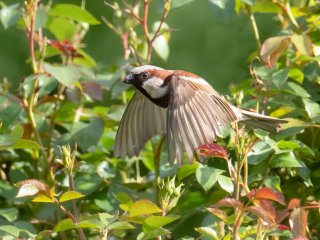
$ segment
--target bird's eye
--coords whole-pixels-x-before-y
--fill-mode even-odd
[[[150,74],[145,72],[144,72],[140,74],[140,79],[143,80],[147,80],[150,76]]]

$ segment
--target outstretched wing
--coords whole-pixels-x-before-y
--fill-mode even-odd
[[[179,75],[173,76],[172,81],[171,95],[170,100],[167,117],[167,138],[169,153],[169,158],[172,163],[176,161],[178,164],[182,164],[184,152],[186,151],[189,161],[192,161],[194,153],[194,149],[201,145],[212,142],[220,132],[221,127],[237,119],[236,115],[230,106],[204,79],[184,76]]]
[[[166,132],[166,114],[167,110],[158,106],[153,103],[141,93],[137,90],[135,94],[129,103],[123,115],[117,131],[115,142],[114,152],[115,156],[123,158],[127,155],[130,157],[137,156],[146,143],[152,136]]]

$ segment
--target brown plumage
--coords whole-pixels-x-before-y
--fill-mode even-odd
[[[190,162],[193,159],[194,149],[201,145],[214,141],[216,136],[220,134],[221,128],[234,121],[241,121],[246,124],[255,127],[261,128],[270,132],[277,132],[278,125],[288,121],[270,117],[259,114],[246,111],[231,105],[203,79],[194,74],[180,70],[167,70],[148,65],[139,67],[133,69],[129,75],[125,78],[124,82],[134,85],[137,90],[134,96],[128,105],[120,123],[116,137],[115,144],[115,155],[121,157],[130,156],[128,157],[137,156],[147,141],[153,136],[159,134],[166,133],[169,153],[169,158],[172,163],[177,162],[181,165],[185,151]]]

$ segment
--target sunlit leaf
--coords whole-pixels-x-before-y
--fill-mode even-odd
[[[289,36],[280,36],[278,37],[272,37],[265,40],[261,47],[260,51],[260,55],[265,64],[269,66],[270,68],[274,66],[278,59],[281,53],[286,49],[287,49],[291,41]]]
[[[198,227],[194,229],[197,231],[202,235],[206,237],[206,239],[214,240],[218,240],[221,238],[219,238],[217,233],[213,228],[207,227]]]
[[[266,199],[272,200],[277,202],[283,205],[285,205],[284,197],[282,193],[280,192],[275,191],[269,188],[267,188],[266,187],[258,190],[255,194],[255,198]]]
[[[274,206],[273,206],[271,201],[263,199],[256,199],[252,201],[256,204],[254,205],[260,207],[265,211],[265,213],[268,217],[270,219],[275,222],[276,215],[276,211]]]
[[[179,180],[180,181],[181,181],[185,178],[195,173],[197,168],[199,167],[199,163],[194,161],[192,164],[188,164],[181,166],[178,170],[177,176]]]
[[[84,195],[79,192],[75,191],[66,191],[68,192],[64,192],[61,196],[60,195],[59,202],[63,202],[72,200],[84,197],[86,195]]]
[[[296,68],[290,68],[288,75],[290,78],[296,81],[300,84],[302,84],[304,79],[304,74],[300,69]]]
[[[108,213],[98,213],[100,221],[102,222],[104,226],[107,226],[115,221],[118,215],[117,214],[113,215],[112,215]]]
[[[280,13],[281,11],[281,9],[273,2],[269,0],[258,0],[251,8],[252,12],[270,13]]]
[[[310,94],[301,86],[293,82],[287,82],[287,85],[293,94],[301,97],[306,98],[310,97]]]
[[[310,39],[307,35],[303,34],[301,35],[297,34],[293,34],[291,37],[291,39],[293,43],[300,53],[302,54],[311,56],[312,54],[312,43]]]
[[[55,201],[51,198],[45,195],[41,194],[37,194],[37,196],[31,201],[35,202],[50,203],[54,203]]]
[[[230,177],[225,177],[227,176],[220,175],[218,178],[218,182],[222,189],[223,189],[229,193],[232,193],[234,189],[234,185]]]
[[[115,229],[119,230],[134,229],[135,227],[131,224],[127,222],[123,221],[118,221],[120,222],[115,222],[110,224],[108,227],[108,229]]]
[[[176,216],[150,216],[145,220],[145,224],[146,224],[151,227],[158,228],[168,224],[178,219],[180,217]]]
[[[24,184],[23,186],[22,184],[22,188],[21,186],[16,197],[18,198],[21,197],[32,196],[38,193],[39,191],[39,190],[35,185],[31,184]]]
[[[73,20],[80,22],[85,22],[92,25],[95,25],[100,23],[94,16],[87,11],[76,5],[72,4],[56,4],[49,12],[50,15],[55,16],[63,17],[72,19]]]
[[[154,49],[161,59],[166,60],[168,59],[170,51],[168,43],[168,41],[165,37],[164,35],[160,35],[160,36],[156,38],[152,45]]]
[[[41,147],[38,143],[31,140],[22,139],[18,139],[14,144],[7,146],[1,146],[0,144],[0,150],[9,149],[40,149]],[[0,136],[1,138],[1,134]]]
[[[0,230],[5,232],[17,238],[19,237],[20,229],[18,227],[11,225],[1,225],[0,228]]]
[[[135,217],[135,216],[151,214],[156,213],[162,212],[162,210],[153,203],[150,201],[146,199],[142,199],[133,203],[131,208],[130,211],[130,217]]]
[[[210,190],[214,185],[217,181],[219,177],[224,171],[222,170],[206,166],[202,165],[204,166],[199,166],[197,170],[196,171],[196,178],[198,182],[206,192]]]
[[[19,9],[19,4],[13,4],[13,5],[2,7],[0,11],[0,19],[5,29],[7,29],[10,27],[15,25],[18,21],[21,16],[18,7]]]
[[[79,68],[73,65],[62,66],[56,65],[52,65],[48,63],[45,63],[44,66],[45,71],[46,71],[54,77],[62,84],[68,87],[72,86],[72,85],[78,81],[80,77],[80,73]]]

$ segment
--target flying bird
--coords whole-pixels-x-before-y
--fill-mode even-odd
[[[202,78],[192,73],[180,70],[168,70],[149,65],[145,65],[139,67],[133,68],[129,74],[125,77],[124,82],[132,85],[137,89],[134,96],[129,103],[121,119],[116,136],[114,152],[115,156],[124,157],[138,156],[147,141],[155,135],[166,133],[170,163],[182,164],[185,151],[190,162],[193,160],[194,153],[194,149],[202,145],[213,142],[219,134],[222,128],[231,122],[238,121],[255,128],[260,128],[273,133],[277,132],[277,129],[281,123],[286,123],[286,120],[278,119],[247,111],[238,108],[230,104],[210,85]]]

